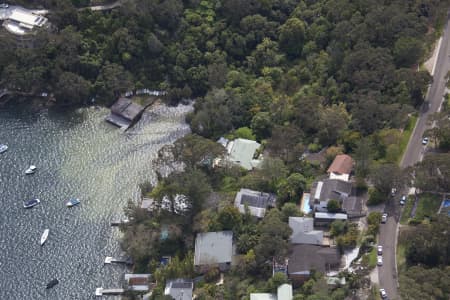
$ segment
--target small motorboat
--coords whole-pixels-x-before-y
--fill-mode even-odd
[[[46,289],[49,289],[53,287],[59,283],[58,279],[54,278],[56,279],[51,280],[48,284],[47,282]]]
[[[24,202],[23,207],[26,208],[31,208],[35,206],[40,203],[40,200],[36,198],[37,199],[33,199],[26,202]]]
[[[8,150],[8,146],[4,144],[0,144],[0,153],[6,152]]]
[[[67,207],[72,207],[79,204],[80,202],[81,201],[77,198],[73,198],[69,200],[66,204]]]
[[[33,165],[29,165],[31,166],[25,171],[25,175],[26,173],[27,175],[35,173],[35,172],[37,168],[37,167]]]
[[[40,243],[41,245],[42,246],[46,241],[48,239],[49,229],[45,229],[41,237]]]

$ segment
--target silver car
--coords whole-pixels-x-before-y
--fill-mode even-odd
[[[387,221],[387,217],[388,217],[387,213],[384,213],[382,214],[381,223],[386,223]]]
[[[383,265],[383,261],[382,256],[378,255],[380,256],[377,256],[377,264],[378,266],[382,266]]]

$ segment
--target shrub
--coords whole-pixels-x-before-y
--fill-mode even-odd
[[[369,199],[367,203],[367,205],[377,205],[385,201],[385,197],[379,190],[372,188],[370,188],[369,191]]]

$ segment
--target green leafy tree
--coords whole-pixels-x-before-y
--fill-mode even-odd
[[[287,20],[285,24],[280,27],[279,40],[280,48],[286,52],[289,56],[298,57],[301,53],[305,37],[305,24],[299,19],[294,17]]]
[[[298,206],[294,203],[286,203],[282,206],[281,211],[283,216],[283,220],[284,222],[288,222],[289,217],[299,217],[303,216],[303,214],[300,210]]]
[[[176,165],[182,163],[188,170],[195,169],[202,167],[211,168],[214,159],[222,156],[225,152],[225,148],[221,145],[208,139],[207,139],[195,134],[189,134],[177,140],[173,145],[167,146],[161,149],[158,154],[159,156],[159,163],[164,165]]]
[[[220,223],[222,228],[221,230],[232,230],[235,232],[239,231],[238,230],[242,225],[242,217],[239,211],[235,206],[229,205],[219,211],[217,218],[218,223]]]
[[[423,49],[422,42],[416,38],[402,36],[395,42],[394,47],[394,58],[397,64],[401,66],[409,67],[413,64],[417,62],[419,58],[423,55]]]
[[[251,140],[255,140],[256,138],[251,129],[247,127],[240,127],[242,128],[238,128],[234,133],[234,135],[238,138],[248,139]]]
[[[328,201],[327,206],[327,210],[332,213],[336,213],[340,211],[341,210],[341,206],[338,200],[332,199]]]
[[[280,202],[291,201],[295,201],[295,202],[299,201],[303,193],[306,188],[306,183],[307,183],[306,179],[302,174],[298,173],[293,173],[288,177],[280,181],[277,187],[277,192]]]
[[[63,72],[59,77],[56,86],[55,96],[57,100],[60,104],[70,105],[86,103],[89,99],[90,90],[91,86],[90,82],[86,80],[82,77],[76,74],[69,72]]]
[[[275,208],[268,211],[259,226],[260,237],[258,243],[255,247],[255,254],[260,265],[268,262],[272,263],[272,259],[279,260],[284,259],[287,254],[288,248],[288,240],[292,232],[291,228],[286,223],[282,221],[282,213],[277,209]]]
[[[106,63],[101,69],[94,86],[98,96],[98,100],[104,103],[110,103],[114,102],[119,95],[123,93],[129,89],[133,86],[131,79],[132,78],[131,74],[124,69],[123,66],[113,63]]]

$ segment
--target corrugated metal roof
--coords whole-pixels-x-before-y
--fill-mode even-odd
[[[231,262],[232,258],[232,239],[233,235],[232,231],[222,231],[218,232],[214,232],[198,233],[195,242],[194,266],[202,265],[206,265],[223,263],[227,263]]]
[[[239,138],[234,140],[229,149],[229,160],[240,165],[248,170],[252,169],[255,162],[251,162],[256,151],[261,145],[255,141],[244,139]]]
[[[193,286],[193,281],[190,279],[173,279],[171,280],[167,280],[164,292],[165,295],[170,295],[173,299],[178,300],[192,300]]]

